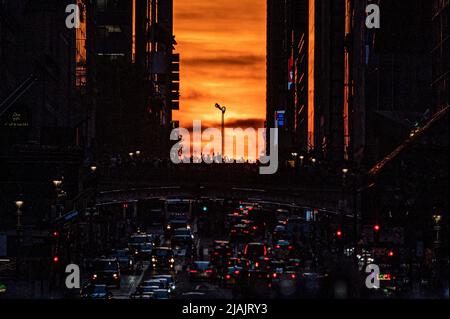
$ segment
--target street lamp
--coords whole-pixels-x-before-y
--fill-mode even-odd
[[[17,237],[17,243],[16,272],[16,276],[19,277],[20,271],[21,259],[20,261],[21,249],[22,240],[21,221],[21,214],[22,216],[21,207],[23,206],[24,202],[21,200],[16,200],[15,203],[17,210],[16,214],[17,216],[17,223],[16,227]]]
[[[226,108],[225,106],[221,106],[217,103],[215,103],[215,108],[216,108],[221,111],[222,116],[221,121],[221,126],[222,144],[222,149],[221,154],[222,152],[222,159],[224,156],[223,157],[224,151],[224,118],[226,110]]]
[[[300,160],[300,164],[302,167],[303,164],[304,156],[302,155],[299,156]]]
[[[52,181],[55,187],[56,198],[55,209],[56,209],[58,213],[58,217],[61,217],[61,211],[59,205],[59,199],[61,192],[62,180],[56,179]]]
[[[314,158],[312,158],[311,161],[313,164],[316,163],[316,159]]]
[[[347,168],[343,168],[342,171],[342,172],[344,175],[345,176],[347,174],[349,170]]]
[[[16,211],[17,219],[17,226],[18,228],[21,227],[21,214],[22,216],[21,207],[23,206],[24,202],[21,200],[14,201],[17,208],[17,213]]]
[[[130,152],[129,155],[131,157],[133,157],[134,153],[132,152]]]
[[[139,150],[135,152],[136,156],[139,156],[141,153]]]
[[[89,167],[91,168],[90,169],[93,174],[97,169],[97,166],[93,165]]]
[[[61,186],[62,182],[61,180],[53,180],[53,185],[54,183],[55,188],[57,188],[57,189]]]

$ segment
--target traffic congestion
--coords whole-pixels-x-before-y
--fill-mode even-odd
[[[410,285],[408,275],[412,271],[404,261],[401,247],[382,247],[381,241],[365,244],[360,240],[356,249],[353,240],[347,236],[353,222],[341,214],[287,204],[266,202],[254,200],[231,200],[204,198],[200,199],[176,198],[143,201],[137,205],[137,214],[131,222],[131,230],[123,244],[86,262],[86,267],[81,271],[85,274],[79,297],[94,299],[183,299],[312,298],[324,297],[337,298],[363,297],[374,298],[403,297]],[[380,264],[383,273],[377,274],[381,289],[367,289],[366,284],[366,267],[370,264]]]

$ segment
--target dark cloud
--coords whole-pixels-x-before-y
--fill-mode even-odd
[[[264,127],[264,119],[257,118],[237,119],[233,118],[231,119],[226,119],[225,123],[225,127],[228,128],[236,128],[241,127],[239,128],[245,129],[249,127],[251,127],[255,129],[262,128]],[[202,121],[202,128],[203,130],[209,127],[215,127],[219,128],[221,124],[219,121],[215,122],[206,121]],[[188,129],[191,133],[193,128],[192,126],[192,122],[190,122],[189,125],[184,125],[183,127],[187,129]]]
[[[217,57],[211,56],[213,57],[191,58],[187,58],[183,59],[183,65],[193,66],[197,67],[206,66],[223,66],[232,67],[255,66],[259,66],[265,61],[265,57],[251,54],[246,55],[232,56],[221,57]]]
[[[181,98],[184,99],[192,101],[197,101],[202,100],[211,96],[209,95],[204,92],[198,90],[192,89],[187,89],[185,93],[181,95]]]

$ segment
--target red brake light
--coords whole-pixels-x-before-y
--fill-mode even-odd
[[[253,226],[252,229],[255,230],[258,228],[255,226]]]
[[[230,279],[231,277],[228,273],[226,276],[226,279]]]
[[[191,270],[190,269],[190,273],[197,273],[197,270],[193,270],[195,269]]]
[[[276,247],[278,250],[281,246],[280,245],[276,245]]]
[[[236,275],[237,275],[241,272],[239,270],[235,270],[234,273]]]
[[[293,246],[288,246],[288,249],[291,250],[293,249]]]
[[[210,269],[208,269],[204,272],[208,273],[212,273],[214,271]]]

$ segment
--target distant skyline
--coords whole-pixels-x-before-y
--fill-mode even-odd
[[[174,111],[174,119],[180,121],[180,126],[190,128],[193,120],[202,120],[205,126],[220,126],[220,112],[214,108],[215,102],[227,106],[226,119],[226,127],[262,127],[265,119],[266,99],[266,0],[174,0],[174,32],[177,42],[176,51],[180,53],[181,102],[179,111]]]

